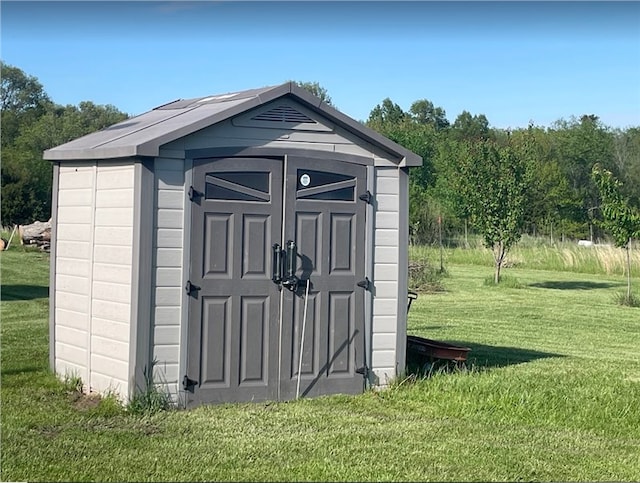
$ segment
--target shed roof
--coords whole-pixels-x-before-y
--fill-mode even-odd
[[[356,135],[400,158],[400,166],[418,166],[422,164],[421,157],[347,116],[292,82],[288,82],[281,85],[192,99],[174,101],[137,116],[45,151],[44,159],[55,161],[95,159],[113,159],[140,156],[158,157],[160,146],[227,119],[281,97],[289,96],[327,117],[333,122]]]

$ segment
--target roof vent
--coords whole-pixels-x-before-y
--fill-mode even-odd
[[[315,124],[317,122],[292,107],[285,105],[281,105],[252,117],[251,120],[258,121],[276,122],[295,123],[308,123]]]

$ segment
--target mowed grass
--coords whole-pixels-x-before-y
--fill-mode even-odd
[[[640,310],[616,305],[612,297],[624,284],[624,278],[539,270],[507,269],[506,274],[517,279],[523,288],[486,287],[483,280],[492,273],[491,267],[449,264],[444,293],[421,294],[410,309],[409,333],[471,346],[469,370],[437,373],[427,379],[399,378],[388,390],[353,397],[337,396],[278,403],[220,405],[144,416],[130,414],[107,399],[97,402],[81,398],[48,372],[47,255],[10,250],[0,254],[2,266],[2,481],[561,481],[638,481],[640,474]]]

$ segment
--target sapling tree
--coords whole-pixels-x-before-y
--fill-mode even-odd
[[[509,249],[520,239],[525,220],[525,211],[527,187],[527,168],[523,149],[510,143],[501,146],[492,140],[484,140],[471,143],[467,142],[462,144],[456,165],[457,175],[457,186],[461,199],[465,203],[472,222],[483,236],[485,246],[492,250],[495,263],[494,283],[499,284],[502,266]]]
[[[628,199],[624,198],[621,192],[622,183],[607,169],[602,168],[599,164],[595,164],[592,169],[592,177],[598,189],[601,201],[600,208],[603,219],[601,223],[604,229],[611,234],[615,245],[626,250],[627,292],[624,301],[624,305],[633,305],[631,289],[631,259],[630,252],[632,239],[640,237],[640,209],[631,205]]]

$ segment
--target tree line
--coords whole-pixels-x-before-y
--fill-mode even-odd
[[[633,206],[640,206],[640,127],[610,128],[592,114],[558,120],[549,127],[532,125],[511,130],[492,128],[486,116],[463,111],[450,123],[444,109],[425,99],[416,100],[406,111],[388,97],[372,109],[364,124],[422,156],[424,161],[422,167],[410,168],[410,239],[412,243],[423,244],[437,241],[440,230],[446,239],[465,233],[471,228],[484,235],[489,228],[481,226],[480,214],[490,215],[502,221],[505,229],[518,222],[518,232],[549,236],[551,240],[565,238],[594,240],[602,237],[600,197],[591,171],[596,164],[620,181],[621,194]],[[14,66],[0,63],[1,93],[2,225],[21,224],[49,218],[51,211],[51,164],[42,159],[42,151],[126,119],[128,115],[111,105],[97,105],[89,101],[63,106],[52,101],[38,80]],[[297,83],[332,105],[326,89],[315,82]]]
[[[596,164],[610,172],[619,181],[622,195],[633,206],[640,206],[640,127],[610,128],[592,114],[558,120],[549,127],[531,125],[511,130],[491,128],[485,115],[463,111],[451,124],[442,108],[425,99],[415,101],[406,112],[388,97],[372,110],[366,122],[368,126],[422,156],[424,161],[422,167],[412,169],[410,180],[410,237],[415,244],[437,242],[438,220],[442,222],[442,230],[450,236],[463,233],[474,218],[473,209],[491,209],[491,200],[484,200],[484,207],[472,203],[474,194],[467,182],[470,175],[479,176],[474,187],[476,195],[491,193],[487,186],[509,180],[523,184],[524,190],[521,198],[500,216],[505,220],[511,211],[522,211],[522,233],[548,236],[552,241],[563,238],[596,240],[605,236],[601,222],[600,196],[591,172]],[[499,163],[488,163],[488,149],[509,151],[504,169],[511,168],[511,176],[502,177],[496,170]],[[485,232],[475,223],[476,231]]]
[[[42,159],[43,151],[126,119],[127,115],[111,105],[97,105],[89,101],[85,101],[76,106],[55,104],[50,98],[39,81],[16,67],[0,61],[0,119],[1,181],[2,197],[1,201],[2,227],[17,224],[27,224],[37,220],[48,220],[51,215],[52,164]]]

